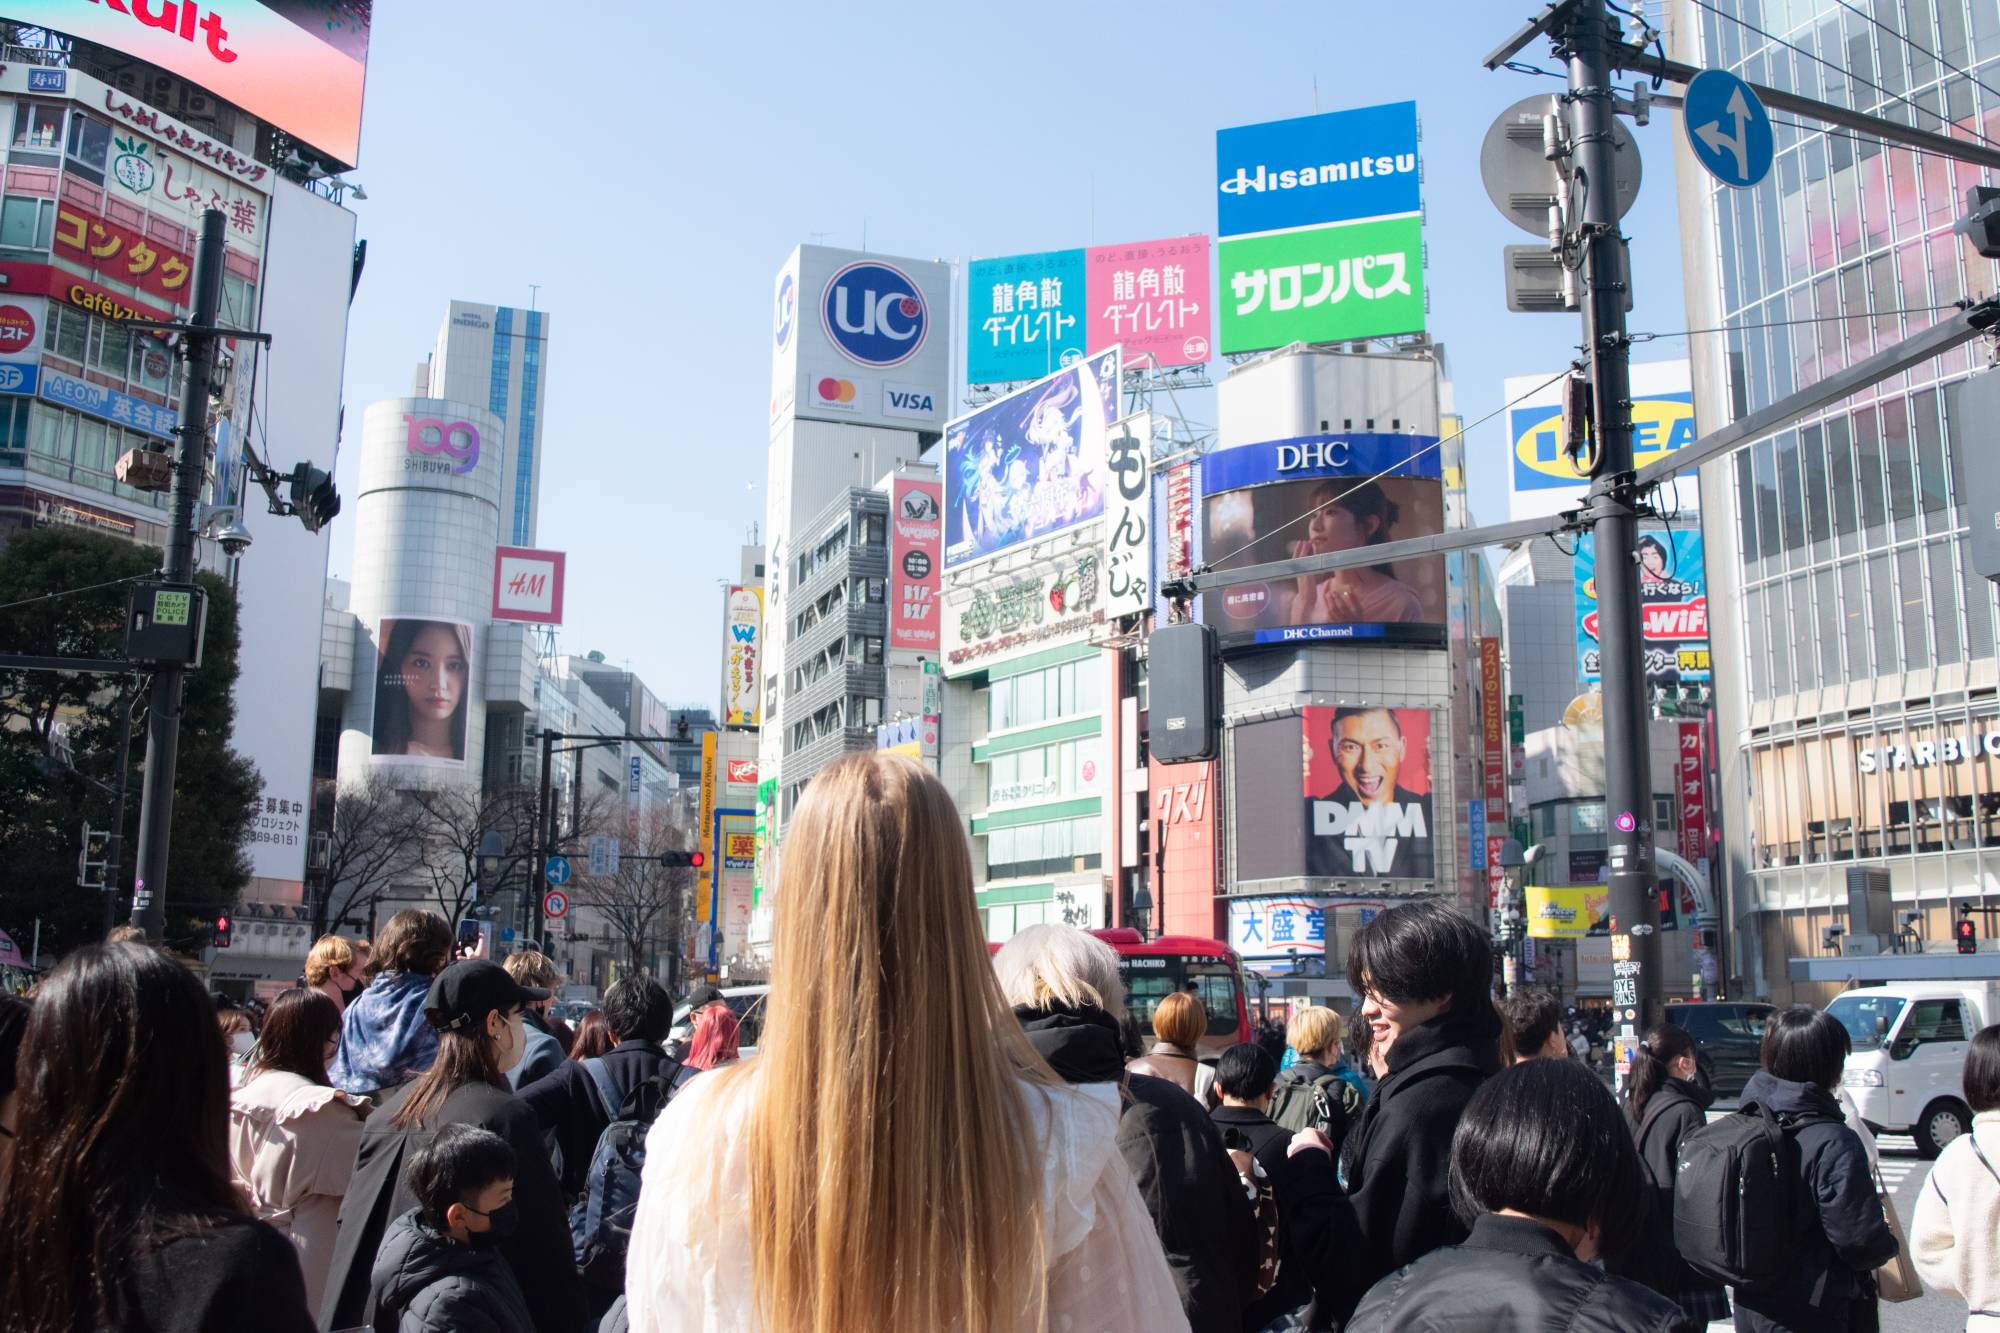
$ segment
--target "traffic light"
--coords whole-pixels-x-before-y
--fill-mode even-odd
[[[219,914],[215,919],[212,931],[212,947],[219,949],[229,948],[231,944],[231,920],[227,914]]]
[[[300,462],[293,471],[290,480],[290,503],[292,510],[309,532],[317,532],[340,513],[341,502],[332,477],[309,462]]]
[[[1956,924],[1955,933],[1957,952],[1962,955],[1969,955],[1977,952],[1978,942],[1977,924],[1969,914],[1963,914]]]
[[[663,867],[700,869],[706,866],[706,855],[699,851],[677,851],[669,850],[660,855],[660,862]]]

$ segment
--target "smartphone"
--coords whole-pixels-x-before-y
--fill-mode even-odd
[[[458,946],[460,950],[475,949],[479,943],[481,936],[480,922],[467,917],[458,924]]]

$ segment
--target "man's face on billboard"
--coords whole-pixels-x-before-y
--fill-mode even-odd
[[[1366,806],[1393,802],[1397,777],[1405,752],[1404,741],[1390,713],[1385,710],[1371,710],[1342,718],[1336,723],[1332,744],[1335,760],[1347,785]]]

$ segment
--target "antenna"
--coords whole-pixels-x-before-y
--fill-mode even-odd
[[[529,284],[531,293],[530,311],[537,310],[538,295],[540,284]]]

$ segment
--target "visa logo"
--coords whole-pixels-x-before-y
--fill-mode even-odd
[[[902,410],[930,414],[935,412],[932,394],[896,390],[892,389],[887,392],[891,406]]]

